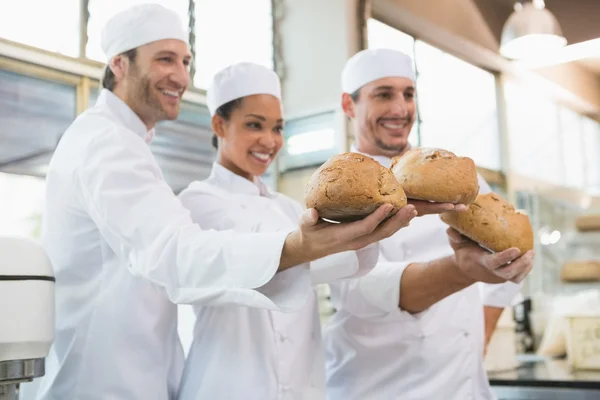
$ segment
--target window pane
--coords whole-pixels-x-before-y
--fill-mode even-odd
[[[586,171],[586,188],[595,194],[600,196],[600,123],[584,116],[582,122],[583,129],[584,155]]]
[[[368,43],[369,49],[386,48],[397,50],[409,55],[414,61],[414,38],[411,36],[379,21],[371,18],[367,21]]]
[[[582,116],[568,109],[561,107],[559,111],[560,125],[560,131],[562,142],[563,159],[562,161],[565,169],[564,174],[564,184],[569,187],[582,188],[585,186],[585,157],[581,157],[584,153],[583,144]]]
[[[0,1],[0,37],[50,51],[74,57],[79,57],[80,35],[80,0],[56,0],[50,1],[46,0],[8,1]]]
[[[60,137],[76,117],[76,92],[75,87],[26,76],[6,71],[0,71],[0,144],[0,170],[7,172],[42,175],[56,145]]]
[[[558,108],[555,104],[540,96],[512,83],[508,82],[505,86],[505,94],[510,153],[511,170],[521,175],[560,185],[564,185],[564,167],[562,161],[559,121],[557,116]]]
[[[195,45],[196,49],[194,85],[204,89],[208,88],[213,75],[221,69],[231,64],[244,61],[257,63],[273,69],[273,39],[271,5],[271,0],[254,0],[250,1],[230,0],[195,0]]]
[[[0,235],[17,236],[34,238],[38,238],[40,233],[41,219],[43,205],[45,184],[44,179],[28,176],[0,173]]]
[[[501,170],[500,152],[494,75],[443,52],[421,41],[417,41],[415,46],[416,62],[419,73],[417,83],[417,98],[421,120],[421,147],[439,147],[473,159],[478,166],[494,170]]]
[[[188,27],[189,23],[188,8],[189,10],[189,0],[93,0],[89,0],[89,4],[88,8],[89,12],[88,28],[88,41],[86,47],[86,57],[103,63],[107,62],[102,51],[100,43],[101,31],[105,24],[113,15],[130,7],[138,4],[153,3],[160,4],[175,11],[180,17],[184,26]]]
[[[279,156],[279,165],[280,171],[284,171],[295,168],[301,168],[313,165],[318,165],[324,162],[330,157],[337,153],[340,148],[339,137],[335,134],[338,130],[338,123],[340,116],[334,111],[331,111],[286,121],[284,132],[284,146]]]

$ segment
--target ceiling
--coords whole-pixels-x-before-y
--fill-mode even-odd
[[[595,39],[600,37],[600,25],[596,18],[590,17],[600,15],[600,0],[545,0],[546,8],[554,14],[558,21],[561,27],[569,45]],[[499,44],[503,25],[513,11],[515,0],[472,0],[487,23],[491,32]],[[596,58],[578,61],[579,64],[599,75],[600,75],[600,57]]]

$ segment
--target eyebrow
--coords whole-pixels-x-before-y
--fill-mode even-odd
[[[372,90],[374,90],[374,91],[393,90],[395,89],[395,87],[387,85],[383,86],[379,86]],[[403,91],[408,90],[415,90],[414,86],[408,86],[404,88]]]
[[[245,117],[253,117],[258,119],[262,121],[266,121],[266,118],[260,115],[254,114],[246,114]],[[283,122],[283,118],[282,120],[281,118],[276,121],[277,123],[281,123]]]
[[[176,53],[172,51],[168,50],[164,50],[157,53],[157,57],[164,56],[169,56],[178,57],[180,56]],[[187,54],[183,57],[184,59],[185,60],[191,60],[191,55]]]

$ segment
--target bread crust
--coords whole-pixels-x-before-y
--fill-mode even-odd
[[[500,252],[513,247],[518,248],[522,254],[534,248],[534,239],[533,230],[528,216],[517,212],[512,204],[503,199],[497,194],[492,192],[478,196],[469,206],[467,211],[460,212],[450,211],[440,214],[441,220],[465,236],[478,243],[483,247],[495,252]]]
[[[403,155],[393,158],[391,168],[396,178],[403,188],[408,198],[413,199],[456,204],[469,204],[474,201],[479,191],[479,185],[476,167],[474,161],[467,157],[460,157],[449,151],[435,148],[415,148],[410,150]]]
[[[391,216],[407,204],[407,198],[402,188],[389,169],[382,166],[374,159],[357,153],[347,152],[332,157],[317,170],[313,174],[306,185],[305,194],[306,208],[315,208],[321,218],[342,222],[352,221],[361,219],[372,213],[380,206],[387,203],[394,206]]]

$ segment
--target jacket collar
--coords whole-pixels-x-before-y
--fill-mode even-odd
[[[149,144],[153,139],[155,131],[154,128],[148,131],[145,125],[136,113],[122,100],[112,92],[106,89],[102,89],[97,100],[96,105],[108,109],[109,111],[116,120],[125,127],[133,131],[145,140],[145,142]]]
[[[217,162],[214,162],[210,177],[208,179],[209,182],[214,183],[232,193],[251,195],[273,198],[276,196],[274,195],[263,182],[260,178],[256,177],[253,182],[234,173]]]

